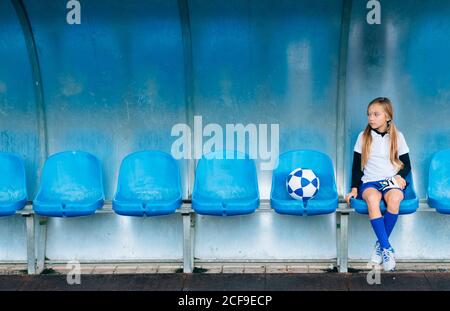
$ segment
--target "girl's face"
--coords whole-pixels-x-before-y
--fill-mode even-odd
[[[370,128],[376,129],[380,131],[384,131],[386,129],[387,125],[387,116],[383,109],[381,105],[377,103],[371,105],[368,109],[368,124],[372,127]]]

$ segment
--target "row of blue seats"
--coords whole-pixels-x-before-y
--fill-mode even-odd
[[[101,165],[98,159],[90,153],[78,151],[68,151],[52,155],[46,161],[43,169],[40,188],[33,202],[33,210],[39,215],[55,217],[69,217],[90,215],[103,206],[104,196]],[[123,161],[120,168],[117,189],[112,203],[113,209],[117,214],[131,216],[151,216],[172,214],[182,203],[181,179],[177,162],[170,154],[158,151],[142,151],[130,154]],[[310,150],[295,150],[280,154],[278,167],[272,173],[271,206],[277,213],[293,215],[316,215],[334,213],[338,206],[338,197],[332,161],[329,156],[321,152]],[[200,160],[197,167],[192,200],[192,207],[196,213],[204,215],[241,215],[253,213],[259,207],[259,194],[255,162],[246,155],[223,150],[220,154],[213,154]],[[25,206],[27,201],[26,180],[23,161],[14,153],[0,153],[0,216],[12,215]],[[428,203],[440,213],[450,214],[450,149],[436,153],[432,159],[429,172]],[[292,199],[286,190],[286,176],[297,167],[311,168],[320,179],[320,189],[316,196],[307,203]],[[420,205],[414,189],[411,173],[406,179],[410,183],[400,207],[400,214],[414,213]],[[359,213],[367,214],[367,206],[363,200],[351,199],[351,206]],[[384,211],[386,207],[383,201],[380,208]]]

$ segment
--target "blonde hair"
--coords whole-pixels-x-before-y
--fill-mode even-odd
[[[371,106],[375,104],[379,104],[382,108],[388,119],[388,125],[387,132],[390,137],[390,143],[389,154],[390,162],[399,170],[404,166],[403,162],[399,159],[398,150],[398,131],[393,121],[393,109],[391,101],[387,98],[383,97],[378,97],[370,102],[367,108],[367,114]],[[370,125],[368,124],[363,133],[363,141],[361,161],[361,170],[363,170],[368,161],[371,149],[372,138]]]

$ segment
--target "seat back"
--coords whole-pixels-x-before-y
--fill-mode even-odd
[[[0,152],[0,203],[8,204],[12,204],[27,199],[26,181],[26,177],[24,164],[21,158],[15,154],[11,153],[4,152]]]
[[[259,198],[259,194],[256,168],[254,160],[250,159],[248,155],[235,151],[218,151],[204,156],[199,162],[197,166],[195,181],[194,186],[193,196],[215,199],[248,199]]]
[[[273,171],[272,179],[271,198],[282,200],[289,200],[291,198],[286,188],[286,180],[290,172],[297,168],[312,169],[320,181],[320,187],[314,199],[321,200],[336,198],[338,196],[337,191],[333,163],[329,156],[321,152],[313,150],[293,150],[284,153],[279,156],[279,162],[278,167]]]
[[[86,202],[99,198],[104,199],[101,164],[95,156],[86,152],[78,151],[66,151],[55,154],[49,157],[45,163],[42,175],[42,179],[39,191],[37,197],[42,201],[48,201]]]
[[[181,179],[178,165],[176,161],[170,154],[159,151],[140,151],[128,155],[122,162],[119,175],[116,197],[125,200],[139,200],[144,201],[167,200],[176,199],[181,197]]]
[[[433,156],[430,165],[429,171],[428,192],[428,196],[438,199],[450,199],[450,149],[446,149],[438,152]]]

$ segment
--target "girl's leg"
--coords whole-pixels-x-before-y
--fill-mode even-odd
[[[387,211],[384,216],[384,220],[386,232],[388,237],[389,237],[396,223],[398,217],[400,204],[404,197],[403,191],[396,189],[392,189],[385,193],[384,198],[386,202],[387,206]]]
[[[382,198],[382,194],[377,190],[373,188],[368,188],[362,193],[362,197],[366,203],[368,207],[369,217],[372,221],[372,219],[383,217],[382,216],[380,209],[380,203]]]
[[[367,188],[362,195],[363,198],[367,203],[370,221],[382,249],[386,248],[386,249],[391,247],[388,238],[385,227],[384,220],[381,214],[380,207],[380,202],[382,198],[381,193],[377,189],[371,188]]]

